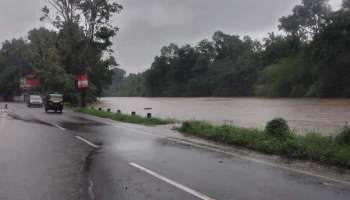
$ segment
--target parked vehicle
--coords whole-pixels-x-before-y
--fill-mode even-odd
[[[27,102],[27,106],[30,107],[41,107],[43,106],[43,102],[41,96],[39,95],[29,95],[28,101]]]
[[[45,98],[45,112],[48,112],[49,110],[53,110],[53,111],[62,113],[64,105],[63,96],[62,94],[47,94]]]

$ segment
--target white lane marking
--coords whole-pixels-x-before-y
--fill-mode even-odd
[[[65,128],[53,123],[49,123],[51,124],[55,127],[61,130],[61,131],[65,131],[68,129],[65,129]]]
[[[75,136],[75,138],[87,144],[92,147],[98,149],[96,148],[100,148],[100,146],[95,144],[92,142],[91,142],[84,138],[79,136]]]
[[[4,126],[5,122],[4,116],[5,118],[7,115],[7,113],[3,114],[2,113],[3,117],[1,115],[0,117],[0,130],[2,130]]]
[[[159,174],[141,166],[135,163],[130,163],[128,164],[138,169],[163,181],[173,186],[190,194],[200,199],[205,200],[216,200],[212,198],[211,198],[204,194],[194,190],[188,187],[174,181]]]
[[[349,181],[342,180],[335,178],[323,175],[322,175],[308,171],[301,170],[290,167],[285,166],[270,162],[246,156],[241,155],[237,153],[227,151],[218,149],[214,147],[211,147],[182,140],[174,138],[161,136],[155,134],[147,131],[141,131],[135,128],[119,126],[114,124],[113,126],[118,128],[122,128],[126,130],[132,130],[133,132],[158,138],[162,138],[182,144],[188,145],[199,148],[209,150],[215,152],[221,153],[232,156],[242,159],[273,167],[281,169],[288,171],[305,175],[322,179],[330,181],[347,185],[350,185]]]
[[[94,200],[95,199],[95,195],[93,189],[94,187],[94,183],[90,177],[89,179],[89,186],[88,190],[89,194],[91,200]]]

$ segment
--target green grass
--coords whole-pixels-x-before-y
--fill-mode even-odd
[[[263,131],[255,129],[241,128],[229,125],[212,125],[205,122],[195,121],[185,121],[179,129],[183,133],[230,145],[240,146],[265,153],[280,155],[289,158],[299,159],[315,161],[326,164],[333,165],[345,168],[350,168],[350,144],[339,140],[339,137],[323,137],[315,133],[311,133],[304,136],[298,136],[293,134],[287,137],[275,137],[267,134]]]
[[[149,118],[136,115],[136,116],[129,115],[125,114],[114,113],[105,111],[101,111],[93,109],[87,108],[73,108],[72,110],[76,112],[84,113],[103,118],[107,118],[113,120],[123,122],[136,124],[147,125],[163,125],[168,124],[174,122],[171,120],[165,120],[153,117],[149,119]]]

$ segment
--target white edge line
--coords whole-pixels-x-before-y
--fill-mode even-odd
[[[120,128],[131,130],[138,133],[151,136],[158,138],[162,138],[182,144],[191,145],[191,146],[212,151],[229,155],[242,159],[250,161],[277,168],[289,171],[296,173],[307,175],[312,177],[316,177],[322,179],[346,185],[350,185],[349,181],[342,180],[335,178],[318,174],[312,172],[291,168],[293,167],[289,167],[258,159],[252,158],[247,156],[243,156],[237,153],[227,151],[214,148],[215,147],[210,147],[181,140],[169,137],[161,136],[148,132],[129,127],[118,126],[114,124],[115,127]]]
[[[92,142],[91,142],[84,138],[79,136],[75,136],[75,138],[83,142],[92,147],[97,149],[101,147],[100,146],[95,144]],[[68,130],[56,124],[52,123],[50,123],[50,124],[59,129],[62,131],[66,131]]]
[[[84,138],[79,136],[75,136],[75,138],[87,144],[92,147],[98,149],[96,148],[100,148],[101,147],[91,142]]]
[[[206,195],[194,190],[183,185],[174,181],[159,174],[141,166],[135,163],[130,163],[128,164],[138,169],[163,181],[173,186],[190,194],[200,199],[205,200],[214,200],[214,199],[209,197]]]
[[[53,126],[61,130],[61,131],[65,131],[68,130],[56,124],[52,124]]]

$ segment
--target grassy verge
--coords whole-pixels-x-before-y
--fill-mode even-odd
[[[269,154],[274,154],[297,159],[309,160],[337,166],[345,168],[350,168],[350,144],[344,140],[344,138],[340,136],[334,137],[323,137],[318,134],[311,133],[304,136],[299,136],[292,134],[286,137],[277,137],[266,133],[265,131],[254,129],[241,128],[227,125],[212,125],[204,122],[196,121],[185,121],[179,130],[184,133],[203,138],[226,144],[240,146],[255,150]]]
[[[147,125],[162,125],[172,123],[174,122],[170,120],[165,120],[157,118],[151,117],[153,118],[149,118],[136,115],[135,116],[124,114],[114,113],[105,111],[101,111],[93,109],[87,108],[72,108],[73,111],[88,114],[99,117],[103,118],[107,118],[112,120],[130,123],[136,124]]]

